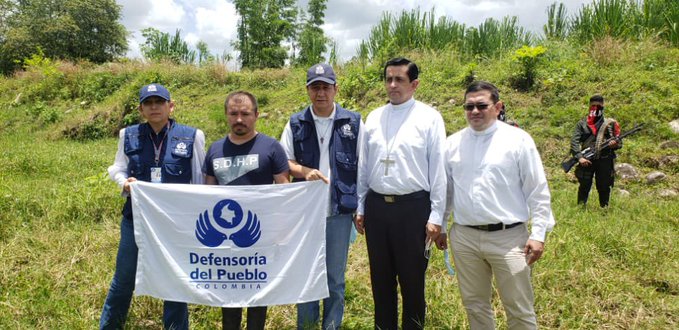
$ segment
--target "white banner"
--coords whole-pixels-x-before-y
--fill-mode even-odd
[[[136,242],[139,247],[135,293],[168,300],[223,307],[238,307],[292,304],[328,298],[325,257],[325,222],[328,206],[328,186],[320,181],[272,185],[242,186],[219,186],[172,184],[156,184],[137,181],[132,184],[132,201]]]

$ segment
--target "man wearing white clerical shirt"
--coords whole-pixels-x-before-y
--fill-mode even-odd
[[[541,257],[547,232],[551,231],[555,223],[551,210],[550,195],[541,159],[533,140],[525,131],[498,121],[497,116],[502,108],[498,89],[490,83],[479,81],[471,84],[467,89],[463,107],[469,126],[448,137],[446,142],[445,165],[447,176],[447,201],[443,225],[444,229],[449,215],[454,211],[454,223],[450,230],[451,242],[461,295],[472,330],[483,329],[495,329],[494,314],[491,306],[492,286],[492,277],[495,276],[497,289],[506,312],[508,329],[537,329],[530,265]],[[442,249],[448,248],[444,232],[437,240],[437,246]],[[531,225],[530,234],[526,225],[530,219]]]
[[[369,258],[375,313],[375,329],[398,329],[397,283],[401,290],[402,302],[402,317],[401,328],[406,329],[420,329],[424,327],[425,307],[424,289],[428,255],[425,250],[425,245],[436,240],[440,232],[445,204],[445,171],[443,164],[445,129],[442,117],[438,111],[414,99],[413,95],[419,83],[419,70],[416,64],[405,58],[396,58],[387,62],[384,69],[385,85],[390,103],[371,112],[366,119],[364,137],[358,171],[358,193],[359,201],[355,223],[358,233],[365,233]]]

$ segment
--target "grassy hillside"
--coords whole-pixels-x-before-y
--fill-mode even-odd
[[[409,54],[423,69],[416,98],[436,106],[444,117],[449,134],[465,126],[461,106],[465,83],[477,78],[498,84],[510,116],[535,138],[543,157],[552,192],[557,226],[547,240],[545,256],[533,268],[539,324],[547,329],[670,329],[679,327],[679,198],[659,196],[660,189],[679,188],[679,164],[660,161],[663,156],[679,156],[679,149],[660,149],[659,143],[679,140],[667,123],[679,117],[679,50],[650,41],[628,42],[605,39],[581,48],[567,43],[547,43],[547,51],[537,66],[537,85],[520,90],[513,87],[522,69],[509,53],[496,59],[461,62],[455,52]],[[227,93],[242,88],[257,95],[262,112],[257,129],[278,138],[289,115],[308,103],[304,85],[305,68],[231,73],[218,66],[197,67],[129,62],[99,66],[53,62],[37,58],[27,71],[10,78],[0,78],[0,277],[0,329],[84,329],[95,328],[114,267],[122,202],[116,186],[107,178],[106,168],[114,159],[117,129],[140,119],[135,110],[138,87],[153,81],[167,85],[177,102],[175,117],[181,122],[204,129],[209,144],[227,133],[222,104]],[[659,169],[669,176],[664,182],[650,186],[641,181],[616,181],[616,186],[632,193],[627,197],[614,192],[609,210],[601,210],[591,204],[585,211],[575,205],[577,184],[571,174],[565,175],[558,165],[567,152],[569,137],[577,120],[586,115],[588,99],[594,92],[606,96],[606,113],[620,121],[624,131],[637,123],[646,123],[645,130],[626,141],[618,160],[636,166],[642,176]],[[468,326],[454,278],[447,276],[441,251],[433,254],[427,277],[428,329],[464,328]],[[387,101],[380,78],[382,64],[364,65],[349,63],[336,69],[340,83],[339,103],[365,114]],[[345,321],[346,329],[369,329],[372,325],[372,306],[365,241],[361,237],[350,250]],[[157,299],[135,297],[128,323],[130,329],[158,328],[163,307]],[[191,321],[193,329],[215,329],[221,322],[218,308],[191,306]],[[268,329],[293,329],[296,315],[293,306],[279,306],[269,309]],[[506,327],[504,313],[498,310],[501,327]]]

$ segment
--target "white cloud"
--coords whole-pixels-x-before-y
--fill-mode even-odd
[[[195,15],[195,23],[196,32],[200,39],[208,43],[212,49],[225,49],[236,36],[236,27],[238,19],[237,13],[233,4],[223,1],[219,1],[214,8],[196,8]]]
[[[187,42],[190,45],[196,45],[198,41],[202,40],[201,39],[197,34],[193,33],[187,33],[186,35],[182,36],[183,40]]]
[[[127,57],[132,58],[142,58],[141,50],[140,47],[141,46],[139,42],[136,38],[132,37],[128,37],[127,40],[128,44],[128,48]]]
[[[167,32],[167,29],[175,30],[177,28],[181,28],[182,23],[190,23],[182,21],[186,13],[183,6],[172,0],[150,0],[151,5],[152,7],[150,12],[145,21],[145,22],[149,27],[153,27],[159,30]]]
[[[128,30],[132,31],[140,29],[143,23],[149,15],[152,6],[149,0],[117,0],[117,4],[121,6],[122,23]]]
[[[367,38],[372,27],[378,23],[383,13],[388,11],[398,15],[403,10],[409,10],[419,7],[422,12],[427,12],[433,8],[438,16],[446,16],[468,26],[477,26],[490,17],[501,19],[506,16],[517,16],[521,26],[535,33],[540,33],[543,25],[546,21],[546,9],[554,0],[412,0],[328,0],[324,28],[327,35],[337,41],[341,59],[348,59],[353,56],[360,41]],[[236,39],[236,28],[238,16],[232,1],[215,0],[119,0],[116,2],[123,6],[122,15],[122,22],[130,32],[136,32],[129,39],[130,49],[129,56],[138,51],[138,45],[144,42],[138,30],[149,27],[173,34],[177,28],[182,29],[182,36],[193,46],[199,40],[205,41],[213,53],[220,54],[224,51],[233,52],[230,43]],[[576,14],[582,5],[593,0],[563,0],[570,15]],[[298,6],[306,11],[308,0],[298,0]]]

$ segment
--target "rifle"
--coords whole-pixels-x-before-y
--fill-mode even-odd
[[[639,124],[630,130],[619,135],[620,136],[609,138],[602,143],[603,147],[599,150],[595,150],[594,146],[590,145],[579,152],[586,159],[591,161],[595,156],[599,152],[608,148],[610,142],[614,140],[619,141],[628,136],[636,133],[642,129],[643,124]],[[571,168],[579,162],[579,158],[574,156],[569,159],[562,162],[561,166],[565,173],[569,172]]]

